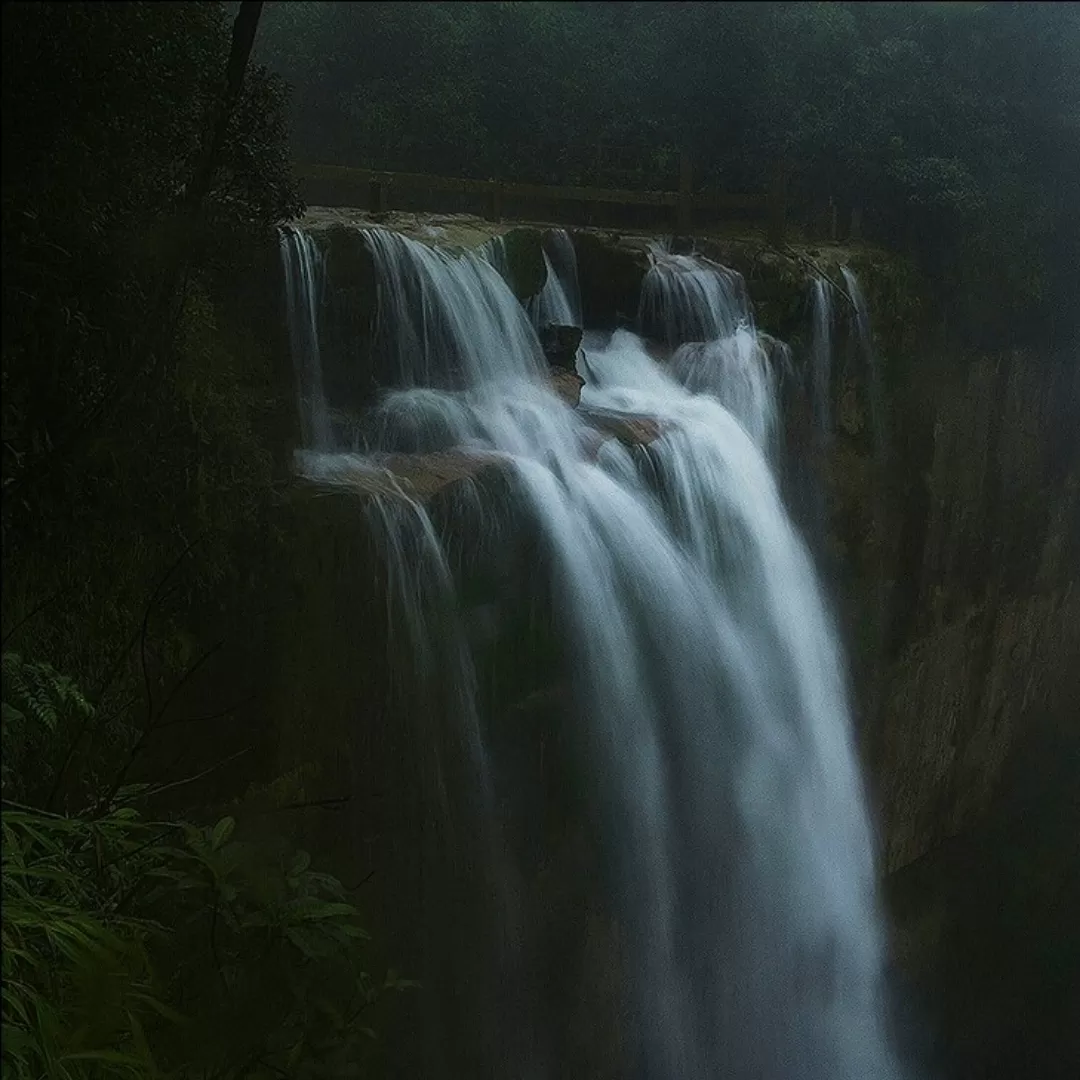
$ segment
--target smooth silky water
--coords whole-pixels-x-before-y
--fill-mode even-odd
[[[842,655],[806,548],[785,510],[776,479],[780,418],[774,348],[757,332],[740,276],[706,260],[656,249],[641,291],[640,329],[675,350],[666,367],[654,362],[636,333],[586,334],[581,408],[592,413],[651,417],[661,433],[647,448],[628,449],[612,438],[599,447],[585,420],[550,391],[535,328],[581,312],[569,237],[545,250],[549,285],[525,310],[499,274],[500,251],[456,257],[374,228],[364,233],[379,279],[376,345],[394,361],[399,386],[370,411],[363,458],[346,457],[314,440],[299,461],[303,471],[324,481],[358,466],[378,472],[387,452],[456,451],[495,456],[511,475],[544,550],[542,591],[571,661],[567,710],[577,726],[576,773],[587,778],[590,825],[601,853],[603,903],[618,927],[622,1001],[621,1074],[640,1080],[886,1080],[900,1075],[888,1038],[873,840],[853,744]],[[458,820],[492,915],[464,946],[484,973],[465,981],[483,1054],[473,1065],[499,1080],[570,1075],[533,967],[543,944],[507,834],[530,800],[493,797],[495,778],[507,770],[488,741],[469,634],[456,614],[454,569],[438,527],[420,501],[400,491],[370,500],[369,521],[380,537],[419,673],[441,687],[466,780],[437,773],[441,813]],[[283,242],[292,321],[312,325],[320,282],[304,268],[308,241],[292,231]],[[478,521],[505,511],[471,487]],[[296,358],[311,403],[311,348],[305,345]]]

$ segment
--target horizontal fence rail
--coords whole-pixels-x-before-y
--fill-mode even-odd
[[[744,194],[691,191],[689,163],[684,159],[680,173],[679,191],[655,191],[584,186],[561,186],[449,177],[329,165],[295,165],[294,170],[306,200],[312,204],[355,207],[377,213],[393,209],[438,211],[449,208],[439,195],[455,195],[480,204],[474,208],[493,221],[502,219],[510,206],[515,216],[543,206],[554,219],[573,217],[569,209],[589,207],[652,208],[662,211],[666,219],[674,212],[676,229],[687,232],[705,214],[711,217],[748,217],[765,220],[770,239],[778,243],[783,237],[785,218],[784,183],[780,173],[768,194]]]

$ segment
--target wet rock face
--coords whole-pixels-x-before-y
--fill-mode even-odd
[[[536,295],[543,289],[547,275],[543,255],[543,232],[535,228],[520,227],[511,229],[503,234],[507,264],[506,268],[507,280],[518,299],[524,301]]]
[[[633,325],[637,315],[641,284],[650,266],[645,239],[627,239],[593,230],[574,230],[571,234],[577,258],[584,322],[593,329],[612,329]]]
[[[852,401],[856,387],[847,376],[837,380],[837,425],[821,465],[834,579],[841,598],[857,690],[860,729],[872,796],[882,827],[885,871],[895,874],[957,836],[979,827],[1014,754],[1037,716],[1064,717],[1076,708],[1064,686],[1080,659],[1080,441],[1064,437],[1080,413],[1075,377],[1038,356],[993,356],[953,365],[950,372],[909,370],[887,401],[897,452],[884,464],[864,438],[864,419]]]
[[[1059,456],[1057,402],[1071,395],[1067,377],[1056,376],[1039,357],[992,357],[975,363],[938,402],[924,504],[917,508],[919,529],[912,542],[916,552],[895,582],[892,618],[904,620],[891,634],[895,657],[881,674],[882,712],[878,719],[874,764],[885,816],[887,864],[892,869],[908,864],[942,840],[974,826],[984,814],[1008,760],[1036,714],[1062,715],[1074,706],[1061,687],[1080,659],[1080,445],[1063,461]]]
[[[581,415],[588,425],[597,431],[603,439],[612,438],[629,448],[648,446],[663,433],[662,423],[653,417],[641,415],[607,414],[582,410]]]
[[[538,335],[543,352],[551,365],[573,371],[578,351],[582,340],[583,332],[580,327],[563,325],[550,324],[540,328]]]
[[[580,401],[581,391],[585,383],[584,379],[574,371],[559,367],[552,367],[550,375],[551,386],[557,395],[568,405],[572,408],[577,408]]]

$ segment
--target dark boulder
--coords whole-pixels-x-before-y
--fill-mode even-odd
[[[580,327],[564,325],[549,324],[539,329],[539,338],[544,354],[552,366],[574,371],[577,353],[581,343],[583,331]]]
[[[550,381],[552,389],[562,400],[572,408],[576,408],[579,404],[581,393],[585,380],[575,372],[564,369],[566,368],[552,367],[550,374]]]

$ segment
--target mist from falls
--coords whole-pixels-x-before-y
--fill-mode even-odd
[[[643,1080],[743,1077],[767,1080],[886,1080],[899,1075],[886,1030],[872,837],[852,742],[842,657],[806,548],[785,511],[774,473],[779,425],[777,351],[756,329],[740,276],[706,259],[657,250],[641,291],[641,332],[675,349],[666,368],[649,357],[643,337],[626,331],[586,334],[581,413],[551,392],[533,323],[574,317],[566,265],[574,250],[560,243],[561,273],[547,250],[548,285],[526,312],[500,276],[499,257],[451,256],[374,228],[365,233],[379,279],[378,347],[394,358],[400,385],[371,412],[364,458],[320,452],[301,459],[308,473],[325,480],[358,468],[379,472],[389,452],[453,451],[497,460],[513,481],[543,552],[531,591],[550,597],[550,615],[567,655],[575,775],[586,778],[585,814],[599,857],[594,901],[618,926],[624,1074]],[[457,614],[451,542],[419,500],[392,481],[369,515],[383,543],[419,678],[441,696],[450,730],[427,731],[424,752],[435,754],[436,801],[468,849],[467,863],[491,909],[460,948],[469,966],[454,989],[467,996],[479,1071],[500,1078],[567,1076],[559,1011],[545,1001],[536,968],[555,943],[527,898],[526,869],[511,836],[528,827],[536,800],[482,709],[473,639]],[[586,416],[650,417],[660,433],[647,447],[598,440]],[[468,484],[461,508],[498,548],[507,509]],[[313,317],[290,302],[290,320]],[[302,248],[296,240],[282,247],[288,259]]]

